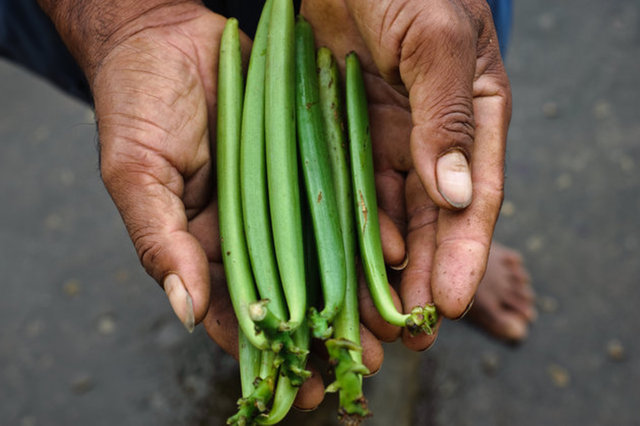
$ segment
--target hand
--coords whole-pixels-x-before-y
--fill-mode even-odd
[[[220,40],[226,19],[200,6],[189,4],[160,8],[138,18],[135,31],[122,37],[100,61],[91,80],[100,137],[101,171],[104,182],[121,214],[139,257],[147,272],[162,285],[175,312],[189,330],[201,321],[212,339],[234,357],[238,356],[237,323],[227,290],[219,241],[214,175],[215,167],[211,144],[216,129],[216,73]],[[316,375],[301,388],[296,405],[302,408],[315,408],[323,398],[323,388],[320,376]],[[242,43],[246,61],[250,48],[250,40],[243,34]]]
[[[233,328],[229,307],[219,303],[225,280],[210,280],[210,273],[215,276],[222,262],[217,238],[217,211],[212,176],[214,167],[210,154],[210,129],[215,129],[215,77],[218,43],[225,22],[224,18],[210,13],[206,9],[188,4],[172,8],[157,9],[138,18],[139,28],[132,34],[123,36],[102,59],[91,80],[99,131],[102,178],[121,214],[141,261],[147,272],[165,288],[174,309],[187,328],[191,329],[208,315],[219,317],[226,327]],[[236,343],[229,333],[211,333],[224,349],[233,353]]]
[[[503,170],[505,143],[511,108],[510,89],[501,59],[489,7],[484,0],[406,0],[371,2],[360,0],[303,0],[302,12],[314,28],[317,44],[328,46],[342,64],[348,51],[357,50],[363,66],[370,105],[370,117],[385,259],[389,265],[399,264],[406,255],[408,263],[401,275],[399,294],[405,312],[417,305],[434,302],[440,313],[449,318],[458,318],[464,314],[485,271],[492,234],[503,197]],[[394,336],[375,311],[365,289],[362,293],[362,321],[379,338],[386,340]],[[404,343],[415,350],[425,349],[433,343],[435,336],[411,336],[406,330],[402,335]]]
[[[237,357],[237,322],[229,299],[221,260],[214,181],[215,165],[211,155],[216,150],[211,145],[216,126],[216,90],[219,43],[226,19],[209,11],[196,1],[167,3],[160,0],[120,0],[114,2],[67,0],[39,0],[40,4],[55,23],[60,34],[87,76],[93,93],[100,140],[102,178],[122,217],[142,263],[147,271],[166,291],[173,309],[189,330],[201,321],[211,338],[230,354]],[[300,388],[294,405],[304,409],[315,408],[323,398],[324,390],[321,377],[317,373]],[[381,348],[377,339],[370,338],[364,357],[372,372],[379,368]],[[241,33],[244,60],[248,59],[251,41]],[[377,363],[367,362],[372,353]]]

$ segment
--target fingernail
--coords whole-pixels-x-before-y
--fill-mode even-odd
[[[195,323],[192,299],[179,276],[175,274],[169,274],[164,281],[164,288],[174,312],[183,324],[189,333],[193,332]]]
[[[310,412],[315,411],[318,406],[316,406],[312,408],[301,408],[294,405],[294,408],[298,411],[302,413]]]
[[[379,368],[374,371],[371,371],[367,374],[363,374],[363,376],[361,377],[368,378],[369,378],[377,375],[379,372],[381,368]]]
[[[469,165],[465,156],[460,150],[453,150],[448,152],[438,159],[436,167],[436,174],[438,190],[445,200],[458,209],[466,207],[471,203],[472,195],[472,183]]]
[[[400,264],[396,265],[390,265],[389,267],[394,270],[398,271],[402,271],[403,270],[407,267],[409,259],[408,258],[408,254],[406,254],[403,260]]]
[[[458,320],[463,319],[468,313],[471,309],[474,303],[475,299],[475,296],[469,303],[466,308],[464,312],[457,318],[455,319]]]

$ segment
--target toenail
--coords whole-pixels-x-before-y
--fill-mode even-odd
[[[527,337],[528,331],[527,326],[524,322],[513,320],[506,324],[505,329],[505,335],[507,339],[517,342],[522,340]]]

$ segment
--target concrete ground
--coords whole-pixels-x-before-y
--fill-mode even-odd
[[[509,140],[506,197],[496,238],[522,251],[536,287],[540,315],[526,342],[516,347],[501,344],[464,322],[445,322],[436,345],[426,353],[413,353],[396,344],[388,345],[382,372],[366,381],[366,392],[375,415],[367,425],[499,426],[504,425],[639,425],[640,383],[640,318],[635,310],[640,304],[640,103],[640,4],[635,0],[599,0],[532,1],[516,0],[515,29],[506,65],[513,84],[514,112]],[[6,63],[0,64],[0,274],[3,280],[0,313],[0,425],[221,425],[233,409],[239,390],[237,365],[210,342],[201,328],[189,336],[172,314],[165,296],[141,269],[120,219],[98,177],[95,129],[91,111],[42,82]],[[335,399],[330,399],[314,413],[292,413],[286,424],[335,425]]]

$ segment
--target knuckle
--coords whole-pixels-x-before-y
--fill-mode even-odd
[[[409,234],[431,226],[435,225],[437,221],[439,212],[437,207],[433,205],[420,205],[408,212],[409,220],[407,231]]]
[[[460,98],[435,104],[437,108],[434,112],[432,122],[433,132],[440,135],[447,144],[451,146],[459,146],[468,150],[474,139],[475,131],[475,124],[473,115],[472,102],[470,98],[460,97]]]
[[[501,107],[502,111],[504,111],[506,123],[510,123],[512,112],[512,96],[510,88],[507,82],[506,87],[498,89],[498,97]]]
[[[504,189],[502,181],[498,182],[489,183],[482,185],[478,185],[473,189],[476,193],[474,200],[475,205],[474,209],[477,223],[486,223],[491,229],[486,230],[486,232],[490,232],[498,217],[504,198]]]
[[[493,22],[491,7],[488,1],[468,1],[464,3],[463,7],[469,19],[474,25],[478,30],[478,32],[483,32],[484,29]]]
[[[434,61],[447,61],[451,59],[451,52],[471,52],[474,47],[477,37],[473,22],[465,11],[454,2],[442,1],[433,6],[424,4],[418,9],[413,9],[400,41],[400,68],[407,70],[427,70]],[[408,3],[416,6],[416,2],[408,2]]]
[[[166,165],[156,153],[143,146],[142,144],[129,140],[123,140],[122,143],[115,142],[107,146],[102,145],[100,156],[100,171],[101,177],[108,190],[118,188],[118,184],[126,180],[126,185],[146,183],[153,177],[149,175],[152,171],[156,172],[164,169]]]
[[[496,211],[500,209],[504,199],[504,187],[502,182],[489,186],[486,191],[487,208],[492,211]]]
[[[467,13],[451,3],[447,2],[447,4],[437,8],[424,10],[420,17],[416,22],[419,26],[425,35],[428,35],[432,42],[438,42],[448,48],[468,44],[470,40],[474,40],[474,26],[472,21]]]
[[[463,139],[473,139],[474,129],[473,117],[464,106],[457,105],[440,112],[442,113],[436,118],[442,123],[441,128],[450,133],[459,135]]]
[[[157,270],[158,260],[164,251],[163,244],[156,238],[157,234],[153,231],[154,227],[150,224],[139,223],[137,224],[128,226],[130,237],[132,241],[140,262],[148,274],[157,279],[162,278],[156,275]]]

